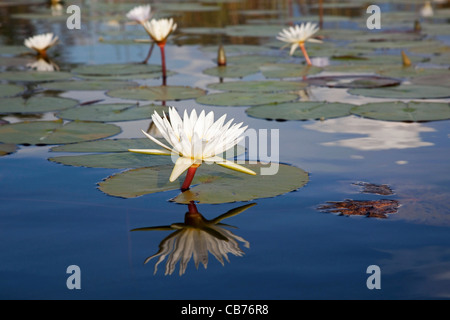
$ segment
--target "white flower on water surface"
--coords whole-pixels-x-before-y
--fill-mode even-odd
[[[150,21],[145,21],[143,25],[146,30],[153,40],[157,43],[165,43],[166,40],[171,33],[177,29],[177,25],[172,18],[168,19],[153,19]]]
[[[312,38],[313,35],[319,31],[319,29],[316,24],[315,24],[309,22],[305,24],[297,25],[284,29],[280,32],[276,38],[281,41],[286,42],[291,45],[290,55],[292,55],[299,46],[303,46],[305,41],[318,43],[322,43],[322,41],[317,39]]]
[[[141,5],[143,6],[138,6],[129,11],[126,16],[128,19],[133,20],[137,22],[142,24],[151,18],[151,6],[149,5]]]
[[[230,169],[253,175],[257,173],[233,162],[217,156],[232,148],[243,139],[242,135],[248,126],[242,127],[242,123],[236,124],[232,124],[233,118],[225,124],[226,114],[214,122],[214,113],[210,111],[207,115],[204,110],[198,115],[194,109],[189,116],[185,110],[183,120],[172,106],[169,110],[169,119],[165,114],[162,118],[156,111],[152,116],[152,120],[164,138],[172,147],[167,146],[144,131],[143,132],[148,138],[166,150],[144,149],[128,149],[132,152],[147,154],[166,155],[175,155],[179,156],[169,179],[173,183],[180,175],[192,166],[198,166],[203,162],[214,163]]]
[[[52,33],[45,33],[47,34],[42,34],[34,36],[28,38],[24,41],[24,45],[31,49],[35,50],[40,53],[43,53],[48,49],[56,44],[59,39],[59,38]]]

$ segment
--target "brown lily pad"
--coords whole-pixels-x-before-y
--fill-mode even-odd
[[[352,184],[355,185],[363,187],[361,192],[364,193],[374,194],[387,196],[396,194],[394,192],[389,185],[384,184],[380,185],[370,183],[366,182],[357,182]]]
[[[346,199],[345,201],[335,202],[327,202],[328,204],[320,206],[318,210],[325,212],[332,213],[336,213],[340,215],[347,216],[365,216],[369,218],[379,218],[383,219],[388,218],[388,214],[394,214],[398,211],[400,204],[397,200],[388,200],[384,199],[378,200],[356,200]]]

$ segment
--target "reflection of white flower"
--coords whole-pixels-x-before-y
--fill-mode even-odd
[[[43,71],[50,72],[59,70],[59,67],[54,63],[45,59],[40,58],[35,61],[31,63],[28,63],[27,66],[29,68],[38,71]]]
[[[134,229],[134,231],[165,230],[176,230],[174,232],[161,241],[158,252],[146,259],[144,263],[148,263],[152,259],[159,256],[159,260],[155,265],[154,273],[156,274],[158,265],[167,258],[165,272],[166,275],[170,275],[175,271],[176,265],[179,261],[179,275],[183,275],[191,258],[193,258],[197,269],[201,262],[206,270],[208,262],[208,254],[210,253],[224,266],[224,259],[229,263],[228,254],[232,254],[236,256],[243,256],[244,254],[238,243],[243,242],[244,247],[249,248],[250,245],[248,241],[224,228],[230,226],[219,222],[226,218],[240,213],[255,205],[254,203],[246,205],[233,209],[226,213],[212,220],[205,219],[197,210],[194,203],[189,205],[189,212],[186,214],[184,223],[175,223],[169,226]]]
[[[321,43],[322,41],[312,38],[313,35],[319,31],[319,29],[316,24],[315,24],[309,22],[305,24],[297,25],[287,28],[280,32],[276,38],[281,41],[291,44],[290,56],[292,55],[299,46],[302,47],[306,41],[311,42]]]
[[[137,22],[142,24],[150,18],[151,14],[151,6],[149,5],[141,5],[143,6],[138,6],[129,11],[126,16],[128,19],[133,20]]]
[[[45,34],[38,35],[31,37],[27,38],[24,42],[25,46],[26,46],[31,49],[33,49],[39,52],[39,53],[44,52],[49,48],[53,46],[57,43],[58,39],[59,38],[52,33],[47,33]]]
[[[233,119],[225,123],[226,115],[214,122],[214,112],[206,114],[204,110],[198,115],[194,109],[190,115],[185,110],[183,120],[174,107],[169,108],[169,119],[164,113],[164,119],[155,112],[152,117],[153,121],[166,141],[172,146],[170,147],[162,143],[150,135],[143,131],[148,138],[166,150],[140,149],[130,149],[129,151],[138,153],[164,155],[179,155],[169,180],[173,183],[181,174],[192,166],[198,167],[203,161],[207,162],[216,163],[224,167],[249,174],[255,175],[254,172],[233,162],[217,156],[222,153],[233,147],[243,139],[242,135],[248,126],[242,127],[242,123],[238,124],[232,124]]]
[[[146,30],[153,40],[157,43],[165,43],[166,40],[171,33],[177,29],[177,25],[172,18],[170,19],[153,19],[150,21],[145,21],[143,25]]]

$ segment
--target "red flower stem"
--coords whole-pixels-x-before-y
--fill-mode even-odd
[[[166,86],[166,69],[165,52],[165,42],[161,42],[163,43],[159,43],[158,45],[160,48],[161,52],[162,70],[163,86]]]
[[[196,171],[199,166],[194,164],[188,169],[186,177],[181,187],[181,191],[183,192],[189,189],[193,179]]]
[[[307,63],[310,67],[312,64],[310,60],[304,45],[304,43],[300,43],[300,47]]]
[[[192,201],[188,204],[188,208],[189,214],[199,214],[199,213],[195,204],[194,201]]]

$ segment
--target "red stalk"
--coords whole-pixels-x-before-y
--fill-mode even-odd
[[[300,47],[307,63],[310,67],[312,64],[307,53],[305,48],[304,43],[300,43]]]
[[[181,187],[181,191],[183,192],[189,189],[193,179],[196,171],[199,166],[200,165],[195,165],[195,164],[188,168],[188,169],[186,177]]]
[[[165,49],[164,51],[165,45],[165,40],[164,42],[158,43],[159,48],[160,46],[161,54],[162,66],[162,70],[163,86],[166,86],[166,68],[165,53]]]

